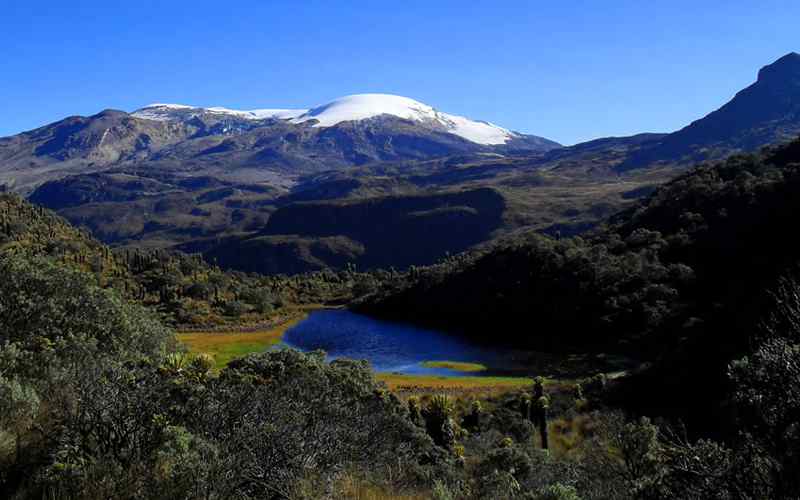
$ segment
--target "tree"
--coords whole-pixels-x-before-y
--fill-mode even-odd
[[[15,455],[15,460],[20,460],[22,434],[32,426],[35,418],[38,414],[41,401],[33,387],[22,382],[18,379],[8,379],[0,375],[0,430],[6,430],[14,435],[16,448]]]
[[[732,363],[729,369],[729,375],[735,387],[734,400],[741,408],[740,419],[745,431],[758,441],[759,445],[769,452],[774,461],[773,473],[778,497],[785,498],[800,495],[800,480],[796,472],[800,467],[800,345],[783,338],[776,338],[766,342],[752,355]]]

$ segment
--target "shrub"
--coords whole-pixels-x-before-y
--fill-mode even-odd
[[[227,302],[224,306],[224,314],[228,316],[235,317],[239,317],[247,312],[249,308],[244,302],[234,300]]]

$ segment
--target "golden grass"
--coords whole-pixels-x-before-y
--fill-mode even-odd
[[[596,424],[591,415],[585,414],[578,414],[570,417],[563,417],[550,421],[548,425],[550,439],[549,442],[551,451],[558,456],[568,456],[573,454],[579,452],[581,444],[592,437],[595,433]]]
[[[14,435],[1,429],[0,430],[0,466],[10,464],[14,457],[16,446],[16,441]]]
[[[376,379],[385,383],[390,390],[404,397],[415,395],[420,396],[443,393],[458,397],[462,396],[477,397],[487,397],[496,396],[525,387],[531,384],[530,379],[519,377],[446,376],[434,375],[411,375],[391,373],[375,373]]]
[[[478,363],[447,361],[426,361],[422,363],[422,367],[433,368],[442,368],[462,372],[473,372],[484,371],[488,368],[486,366]]]
[[[309,311],[299,311],[291,316],[285,321],[271,328],[256,331],[234,332],[183,332],[177,334],[178,340],[184,344],[191,353],[208,353],[214,357],[216,370],[221,369],[234,359],[256,352],[261,352],[280,342],[285,332],[307,317]]]
[[[424,495],[420,493],[401,493],[388,491],[388,488],[373,484],[368,481],[359,478],[347,473],[337,484],[337,497],[350,500],[423,500],[431,498],[430,495]]]

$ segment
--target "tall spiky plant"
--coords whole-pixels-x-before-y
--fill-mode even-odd
[[[435,395],[429,402],[423,411],[426,427],[428,433],[437,445],[451,449],[455,441],[455,427],[451,417],[452,417],[454,406],[451,400],[445,395]]]

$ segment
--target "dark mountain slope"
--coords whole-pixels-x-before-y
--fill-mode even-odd
[[[408,311],[414,311],[413,319],[494,343],[500,342],[536,350],[623,352],[655,363],[653,368],[631,382],[635,396],[626,395],[625,403],[656,414],[669,414],[690,420],[700,427],[718,425],[711,403],[723,393],[726,363],[745,354],[754,344],[761,320],[769,313],[771,289],[800,262],[800,249],[792,232],[800,204],[800,141],[759,156],[736,156],[718,165],[704,165],[664,186],[637,207],[617,216],[606,229],[589,238],[557,241],[535,236],[482,255],[453,260],[407,276],[408,285],[385,290],[362,305],[360,310],[381,316],[409,320]],[[692,407],[690,415],[681,411]]]
[[[185,177],[148,171],[132,173],[109,170],[105,172],[70,176],[61,180],[47,182],[35,190],[29,199],[33,202],[55,210],[74,224],[89,229],[94,236],[109,244],[129,244],[133,242],[141,246],[165,246],[195,238],[224,236],[229,232],[254,231],[263,227],[274,208],[263,206],[285,192],[268,186],[227,182],[211,177]]]
[[[351,262],[361,268],[396,267],[429,264],[446,254],[460,252],[487,239],[502,223],[505,201],[501,194],[491,188],[431,195],[387,197],[342,201],[298,203],[279,208],[272,216],[262,233],[251,237],[229,239],[206,252],[206,258],[224,267],[247,271],[296,273],[330,266],[341,267]]]
[[[765,145],[788,141],[800,134],[800,55],[794,52],[784,56],[759,71],[757,80],[754,84],[739,92],[732,100],[716,111],[682,129],[667,136],[655,147],[646,148],[632,155],[622,168],[640,167],[657,161],[695,161],[718,158],[736,151],[753,151]]]

